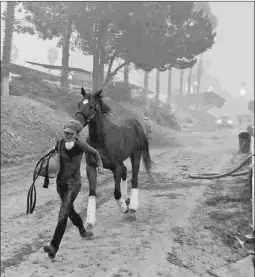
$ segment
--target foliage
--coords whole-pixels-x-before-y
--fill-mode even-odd
[[[212,24],[208,16],[202,11],[194,11],[194,2],[24,2],[23,5],[26,11],[26,20],[35,28],[30,33],[36,33],[43,39],[62,38],[63,29],[68,19],[72,22],[70,39],[72,47],[79,49],[86,55],[93,55],[93,89],[97,88],[108,83],[119,70],[128,64],[134,63],[136,67],[149,71],[156,68],[162,71],[174,67],[182,69],[193,66],[196,61],[196,56],[212,47],[215,35]],[[114,68],[115,60],[122,60],[121,64]],[[105,66],[107,66],[107,74],[104,79],[104,75]],[[27,31],[27,26],[21,31]]]
[[[131,89],[129,85],[124,83],[125,82],[114,82],[116,83],[112,83],[107,86],[107,96],[111,99],[117,102],[125,101],[127,102],[131,102],[132,99],[131,94]]]

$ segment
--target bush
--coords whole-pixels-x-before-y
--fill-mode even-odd
[[[112,100],[119,102],[124,101],[124,102],[128,102],[132,100],[131,93],[131,91],[128,85],[122,82],[116,82],[116,83],[108,85],[107,90],[107,96]]]
[[[167,104],[161,102],[159,106],[156,102],[152,100],[150,103],[148,110],[148,117],[153,118],[155,118],[157,123],[160,125],[165,126],[178,130],[180,130],[180,126],[177,119],[176,115],[171,111],[171,107]]]

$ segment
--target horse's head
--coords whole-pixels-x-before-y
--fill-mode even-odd
[[[78,104],[78,111],[76,114],[76,118],[83,124],[83,128],[84,127],[93,119],[97,112],[100,107],[100,105],[102,101],[102,90],[100,90],[94,93],[87,93],[82,86],[81,91],[82,99]]]

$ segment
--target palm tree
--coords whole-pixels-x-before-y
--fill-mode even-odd
[[[129,65],[127,65],[129,64],[125,65],[124,70],[124,83],[128,85],[129,83]]]
[[[172,72],[172,68],[168,69],[168,89],[167,100],[170,106],[171,102],[171,84],[172,82],[171,83],[172,79],[171,81],[172,74],[171,76]]]
[[[184,73],[184,69],[181,69],[180,74],[180,83],[179,94],[182,95],[183,95],[183,83]]]
[[[68,72],[69,62],[69,54],[70,56],[69,50],[71,34],[72,34],[72,28],[71,30],[72,24],[72,18],[71,20],[67,11],[66,12],[65,17],[63,21],[63,25],[62,44],[62,71],[60,80],[61,84],[61,86],[66,87],[68,87],[68,76],[69,70]]]
[[[2,66],[3,66],[1,85],[1,94],[4,98],[9,96],[9,76],[10,74],[8,66],[9,66],[11,60],[12,42],[14,28],[15,14],[15,7],[17,3],[15,2],[9,2],[8,0],[6,10],[4,14],[5,32],[5,34],[3,44]]]
[[[160,72],[157,68],[156,75],[156,98],[157,104],[159,100],[160,86]]]

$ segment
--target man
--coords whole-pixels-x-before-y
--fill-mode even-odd
[[[81,123],[75,120],[70,120],[64,127],[62,139],[57,141],[55,148],[58,150],[60,158],[60,167],[56,182],[57,184],[57,191],[61,200],[61,205],[59,213],[58,221],[53,238],[50,245],[44,246],[44,250],[50,258],[54,259],[66,229],[68,217],[69,217],[73,224],[78,228],[80,234],[82,238],[89,236],[84,227],[82,218],[80,216],[75,210],[73,205],[81,187],[81,175],[80,171],[81,161],[84,152],[91,152],[95,156],[99,174],[104,172],[101,158],[99,152],[86,143],[79,140],[79,134],[82,129]]]

